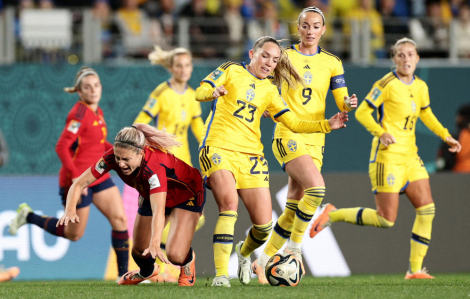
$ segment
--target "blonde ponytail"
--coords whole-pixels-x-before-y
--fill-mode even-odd
[[[137,153],[139,153],[146,145],[165,152],[174,147],[179,147],[182,143],[176,140],[176,136],[163,131],[161,131],[149,125],[137,123],[129,127],[123,128],[117,135],[115,139],[114,145],[125,149],[129,149]]]
[[[154,51],[149,54],[148,57],[152,65],[156,64],[160,64],[161,65],[167,69],[170,69],[173,63],[174,59],[175,56],[185,54],[189,56],[192,60],[191,52],[188,50],[184,48],[176,48],[170,51],[164,51],[162,48],[158,46],[154,46]]]

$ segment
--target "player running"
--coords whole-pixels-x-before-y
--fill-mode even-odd
[[[241,197],[250,215],[253,225],[247,238],[235,248],[239,258],[238,276],[243,285],[249,283],[251,276],[251,253],[266,241],[272,228],[272,207],[269,189],[269,178],[268,165],[263,155],[263,146],[260,140],[260,117],[266,109],[274,120],[281,122],[294,132],[320,132],[327,133],[335,129],[343,128],[348,117],[346,112],[337,114],[329,120],[311,121],[300,120],[288,109],[278,91],[284,81],[293,89],[303,81],[290,62],[284,50],[274,38],[265,36],[257,40],[249,54],[251,60],[250,64],[227,62],[219,67],[202,81],[200,86],[196,91],[196,100],[201,101],[212,101],[212,110],[206,121],[203,140],[200,145],[200,164],[205,179],[212,190],[219,208],[219,215],[214,234],[213,240],[216,275],[211,286],[231,287],[228,278],[228,265],[233,243],[234,226],[237,218],[238,196]],[[274,85],[268,77],[272,72]]]
[[[84,66],[77,73],[74,86],[63,90],[70,93],[78,93],[79,99],[68,114],[65,127],[57,143],[56,151],[62,163],[59,175],[60,194],[63,207],[65,205],[68,192],[73,182],[108,149],[112,148],[112,144],[106,141],[107,133],[107,128],[102,110],[98,106],[101,99],[102,87],[99,77],[95,70]],[[54,235],[68,239],[72,241],[77,241],[84,235],[90,211],[90,205],[92,201],[109,221],[112,227],[112,245],[116,253],[119,277],[128,272],[129,252],[127,222],[119,190],[115,185],[108,173],[81,191],[81,196],[77,202],[76,211],[82,222],[67,226],[56,226],[57,218],[35,214],[31,208],[25,203],[20,205],[17,216],[13,220],[9,228],[9,232],[14,235],[21,226],[27,223],[34,224]]]
[[[139,193],[139,208],[134,227],[132,255],[140,269],[128,272],[120,278],[118,285],[134,285],[158,275],[160,268],[154,261],[157,257],[164,262],[182,266],[178,282],[180,286],[192,286],[195,282],[195,254],[191,247],[193,236],[205,202],[205,198],[203,182],[200,172],[174,156],[169,150],[180,145],[173,135],[158,130],[146,124],[135,124],[121,130],[116,136],[113,148],[109,150],[91,167],[86,170],[71,187],[67,200],[65,211],[57,225],[66,225],[70,222],[79,224],[80,220],[75,207],[80,197],[81,190],[107,174],[110,170],[114,170],[125,183],[134,187]],[[171,220],[165,255],[160,247],[163,230],[166,223]]]
[[[286,208],[274,227],[274,232],[271,236],[262,254],[253,264],[253,268],[261,283],[267,283],[265,276],[265,266],[269,259],[281,249],[287,239],[291,238],[285,251],[294,254],[301,262],[301,243],[306,229],[317,208],[325,195],[325,185],[321,172],[325,139],[325,133],[308,134],[295,133],[280,122],[275,128],[272,146],[273,152],[284,170],[289,174],[287,199]],[[308,7],[301,12],[298,18],[298,30],[301,39],[299,44],[292,45],[285,51],[295,67],[303,77],[305,87],[298,84],[296,90],[283,83],[281,90],[282,96],[291,110],[302,119],[313,121],[325,119],[325,103],[328,89],[331,89],[338,107],[341,111],[350,111],[358,106],[356,94],[349,97],[345,81],[343,65],[339,58],[317,45],[326,29],[325,24],[325,19],[321,10],[315,7]],[[302,264],[303,274],[305,272]]]
[[[450,146],[449,151],[454,152],[460,152],[461,146],[438,121],[431,110],[428,87],[426,83],[414,74],[419,59],[416,43],[408,38],[402,38],[396,42],[392,49],[392,58],[396,66],[395,70],[389,73],[375,83],[372,89],[356,111],[356,119],[374,136],[370,156],[369,173],[377,209],[359,208],[336,209],[333,205],[329,204],[315,221],[310,232],[312,238],[325,227],[335,222],[346,222],[358,225],[366,225],[384,228],[389,228],[393,226],[397,216],[400,193],[404,192],[410,200],[416,211],[416,218],[412,229],[411,240],[410,264],[405,279],[428,279],[435,278],[427,273],[426,268],[422,268],[423,260],[426,255],[431,237],[432,223],[435,213],[435,205],[432,198],[428,174],[417,152],[415,129],[416,123],[419,117],[427,127]],[[378,124],[371,114],[378,109]]]

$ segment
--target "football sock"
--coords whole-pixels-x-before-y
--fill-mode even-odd
[[[197,226],[196,225],[196,230],[195,230],[196,232],[201,228],[204,226],[205,222],[205,216],[206,215],[202,214],[199,219]]]
[[[232,250],[233,244],[233,238],[235,223],[237,219],[238,214],[234,211],[226,211],[220,213],[216,225],[213,237],[213,243],[214,259],[216,270],[216,276],[220,276],[225,275],[228,277],[228,267],[230,256]]]
[[[349,208],[334,210],[329,213],[329,217],[331,222],[347,222],[352,224],[361,225],[373,226],[383,228],[389,228],[393,226],[394,222],[389,221],[383,217],[378,214],[376,210],[367,208],[356,207],[358,208]]]
[[[287,240],[291,235],[295,214],[298,206],[299,200],[287,199],[285,210],[279,218],[275,226],[274,227],[274,231],[266,245],[264,252],[268,258],[268,259],[274,255],[280,250]],[[263,259],[260,255],[259,263],[263,262],[267,263],[268,260],[264,261],[265,257]]]
[[[34,224],[45,230],[51,234],[54,235],[61,237],[64,237],[64,232],[65,226],[63,225],[58,226],[60,227],[55,227],[59,219],[53,217],[43,216],[38,215],[33,213],[29,213],[27,216],[27,223]]]
[[[191,247],[190,248],[187,255],[185,259],[180,265],[183,266],[189,263],[193,260],[193,251]]]
[[[141,253],[136,253],[132,252],[132,256],[134,260],[139,267],[140,269],[140,275],[144,277],[149,277],[153,273],[155,266],[155,258],[154,260],[150,254],[149,253],[148,257],[144,257]]]
[[[241,255],[245,257],[249,257],[254,250],[263,245],[266,241],[272,229],[272,220],[268,223],[263,225],[257,225],[253,224],[245,241],[240,251]]]
[[[418,271],[422,269],[422,265],[424,258],[426,255],[431,237],[432,226],[432,222],[435,215],[435,205],[436,204],[432,203],[416,209],[416,217],[412,231],[412,234],[410,242],[411,243],[410,262],[410,271],[413,273]]]
[[[313,187],[304,190],[304,197],[300,201],[295,215],[293,224],[292,233],[290,239],[296,243],[301,243],[305,232],[317,208],[321,203],[325,195],[325,187]]]
[[[118,270],[118,275],[121,276],[125,274],[128,270],[129,254],[129,236],[127,230],[123,231],[118,231],[112,230],[112,245],[115,251],[117,260]]]

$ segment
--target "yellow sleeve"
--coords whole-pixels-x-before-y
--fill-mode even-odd
[[[146,103],[137,117],[134,121],[134,123],[141,123],[148,124],[153,120],[154,120],[160,109],[160,105],[159,101],[155,96],[154,98],[153,93],[152,93]]]
[[[442,125],[437,119],[429,106],[426,106],[426,108],[421,109],[420,116],[420,118],[427,127],[444,141],[446,137],[451,136],[448,130],[442,126]]]
[[[214,91],[216,88],[211,86],[209,83],[203,82],[196,90],[195,99],[200,102],[212,101],[214,99],[212,95]]]
[[[273,117],[273,118],[287,126],[292,132],[297,133],[328,133],[332,130],[327,120],[319,121],[308,121],[302,120],[298,118],[292,113],[287,109],[285,109]]]
[[[330,89],[332,92],[335,99],[336,104],[340,111],[350,111],[353,109],[347,109],[344,100],[344,96],[348,97],[348,91],[345,80],[344,75],[344,69],[341,61],[337,61],[336,65],[332,73],[330,81]]]
[[[353,109],[348,109],[345,103],[344,99],[345,96],[348,97],[348,91],[347,87],[343,87],[333,90],[332,91],[333,95],[335,99],[336,104],[340,111],[350,111]]]
[[[202,141],[203,137],[204,122],[203,121],[200,115],[197,117],[193,118],[191,122],[191,129],[194,135],[198,142],[199,143]]]
[[[375,108],[372,107],[367,100],[364,100],[359,106],[356,111],[355,116],[358,121],[373,135],[379,137],[384,133],[386,132],[375,120],[372,114],[374,112]]]

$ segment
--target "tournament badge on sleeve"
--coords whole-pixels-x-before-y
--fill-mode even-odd
[[[81,123],[75,120],[72,120],[69,124],[68,129],[67,127],[67,131],[68,131],[74,134],[77,134],[78,131],[81,124]]]

